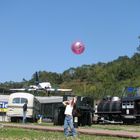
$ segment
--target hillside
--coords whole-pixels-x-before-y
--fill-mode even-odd
[[[96,64],[87,65],[83,65],[79,67],[75,68],[70,68],[62,73],[56,73],[44,71],[39,71],[40,82],[41,81],[42,82],[47,80],[48,81],[55,87],[68,88],[72,88],[75,94],[78,95],[88,95],[96,98],[100,98],[106,95],[110,95],[121,96],[123,88],[127,86],[132,86],[136,87],[140,86],[140,53],[136,53],[130,58],[126,56],[122,56],[115,60],[111,62],[105,63],[100,62]],[[31,80],[27,81],[24,78],[22,82],[13,82],[13,81],[2,83],[0,85],[0,92],[2,92],[6,91],[10,88],[16,88],[25,87],[31,84],[34,84],[35,82],[34,74],[33,73]]]

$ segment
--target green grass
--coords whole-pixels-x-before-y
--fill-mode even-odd
[[[119,131],[117,130],[122,131],[120,130],[125,131],[136,132],[140,132],[140,124],[134,125],[125,125],[121,124],[123,125],[117,124],[112,125],[114,124],[93,124],[92,126],[88,126],[80,127],[81,128],[87,128],[88,129],[92,128],[99,129],[111,130],[115,130]],[[44,122],[40,124],[35,123],[35,125],[39,125],[44,126],[54,127],[53,123],[44,123]]]
[[[0,140],[65,140],[64,134],[60,132],[51,132],[39,131],[26,129],[16,128],[10,128],[2,127],[4,128],[0,128]],[[129,139],[115,137],[99,136],[92,136],[79,134],[78,137],[79,140],[127,140]]]
[[[103,124],[105,125],[101,124],[99,125],[98,123],[97,125],[93,125],[90,127],[87,126],[85,127],[90,129],[91,128],[100,129],[111,130],[115,130],[119,131],[117,130],[122,131],[120,130],[124,131],[135,132],[140,132],[140,125],[117,125],[119,124],[113,125],[109,124],[107,125]]]

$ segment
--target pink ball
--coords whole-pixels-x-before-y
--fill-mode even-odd
[[[85,48],[84,44],[82,42],[78,41],[77,41],[73,43],[71,47],[72,51],[76,54],[80,54],[84,52]]]

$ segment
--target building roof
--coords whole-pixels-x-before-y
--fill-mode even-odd
[[[61,96],[49,96],[45,97],[37,96],[36,97],[39,101],[41,103],[61,103],[63,101],[63,97]]]
[[[40,96],[35,96],[38,100],[40,103],[61,103],[63,101],[63,97],[61,96],[46,96],[48,97]],[[9,98],[9,95],[0,95],[0,101],[3,102],[1,101],[6,102],[4,101],[8,102]]]
[[[2,101],[5,102],[3,101],[8,102],[9,96],[10,95],[0,95],[0,101]]]

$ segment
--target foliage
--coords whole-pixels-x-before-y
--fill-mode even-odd
[[[136,53],[130,58],[126,56],[121,56],[117,59],[111,62],[106,63],[102,63],[100,62],[96,64],[87,65],[83,65],[79,67],[75,68],[72,68],[72,67],[60,74],[60,73],[51,72],[43,71],[39,71],[39,78],[40,82],[42,82],[49,81],[52,85],[52,87],[68,88],[72,88],[75,94],[78,95],[86,95],[91,96],[97,99],[101,98],[104,96],[108,95],[121,96],[122,94],[122,89],[127,86],[131,86],[138,87],[140,86],[140,53]],[[35,72],[32,76],[31,80],[27,81],[24,78],[22,82],[15,82],[9,81],[11,82],[0,83],[0,90],[2,94],[3,90],[7,90],[10,88],[16,88],[25,87],[31,84],[35,84]]]

